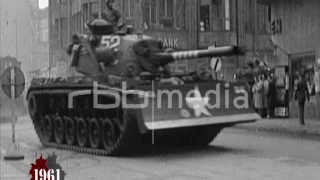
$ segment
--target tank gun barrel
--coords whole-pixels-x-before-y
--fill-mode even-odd
[[[183,51],[179,52],[163,53],[156,53],[156,57],[157,56],[167,59],[171,59],[174,61],[189,59],[199,58],[210,57],[225,56],[240,55],[245,54],[236,46],[225,46],[223,47],[217,47],[213,49],[203,50],[199,50]]]

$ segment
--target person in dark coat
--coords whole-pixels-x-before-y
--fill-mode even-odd
[[[67,53],[68,55],[72,55],[72,52],[75,45],[79,45],[80,43],[80,39],[78,35],[76,34],[74,34],[72,38],[72,42],[71,43],[67,45]]]
[[[276,101],[277,97],[276,96],[277,94],[275,80],[272,74],[270,77],[269,75],[269,92],[268,97],[269,105],[268,103],[269,107],[269,114],[270,118],[274,118],[275,116],[275,112],[274,114],[275,110]]]
[[[115,8],[115,0],[108,0],[106,3],[106,7],[107,7],[105,12],[101,15],[103,19],[107,21],[113,25],[115,29],[115,31],[118,30],[119,26],[119,24],[118,24],[121,17],[121,13]]]
[[[268,112],[269,102],[268,98],[269,94],[269,81],[267,76],[263,74],[262,76],[263,80],[262,79],[263,83],[263,107],[262,114],[263,116],[261,117],[266,118],[267,118]]]
[[[303,76],[301,75],[299,75],[299,81],[297,85],[297,87],[295,93],[295,100],[297,100],[299,105],[299,109],[300,123],[301,125],[305,125],[304,116],[304,109],[306,100],[310,101],[310,97],[307,84],[303,78]]]

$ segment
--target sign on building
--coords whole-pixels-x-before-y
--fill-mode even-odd
[[[57,67],[58,73],[57,71],[58,76],[66,76],[67,74],[67,63],[63,61],[58,61],[57,63]]]

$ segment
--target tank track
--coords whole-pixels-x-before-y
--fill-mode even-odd
[[[134,146],[138,145],[140,134],[139,134],[136,121],[130,115],[119,108],[108,110],[97,110],[93,109],[92,99],[92,95],[88,95],[75,97],[73,102],[74,110],[67,107],[66,101],[69,93],[74,91],[74,88],[49,88],[45,86],[34,88],[29,89],[28,100],[28,105],[29,113],[37,135],[40,141],[44,147],[89,154],[103,156],[109,156],[126,155]],[[98,147],[93,148],[90,142],[90,126],[91,120],[98,122],[98,126],[100,126],[99,135],[100,142]],[[81,117],[84,120],[87,128],[85,135],[87,139],[84,145],[80,146],[78,138],[79,124]],[[73,121],[75,138],[72,143],[67,143],[67,123],[66,119],[69,119]],[[60,133],[55,133],[58,118],[60,118],[63,122],[63,134],[62,143],[58,143],[55,135]],[[98,101],[105,103],[112,100],[110,97],[104,96],[100,99],[100,94]],[[107,126],[112,126],[111,131],[104,131]],[[103,142],[109,142],[110,135],[112,141],[110,146]],[[91,87],[83,88],[75,90],[89,90]],[[51,127],[49,130],[44,130],[46,126]],[[51,126],[45,123],[51,121]],[[105,136],[106,141],[103,141],[103,136]],[[107,113],[113,113],[114,115],[110,115]],[[45,139],[50,136],[49,140]],[[84,128],[80,128],[82,132]]]

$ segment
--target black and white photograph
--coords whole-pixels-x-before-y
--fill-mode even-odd
[[[320,0],[0,0],[0,180],[208,180],[320,180]]]

